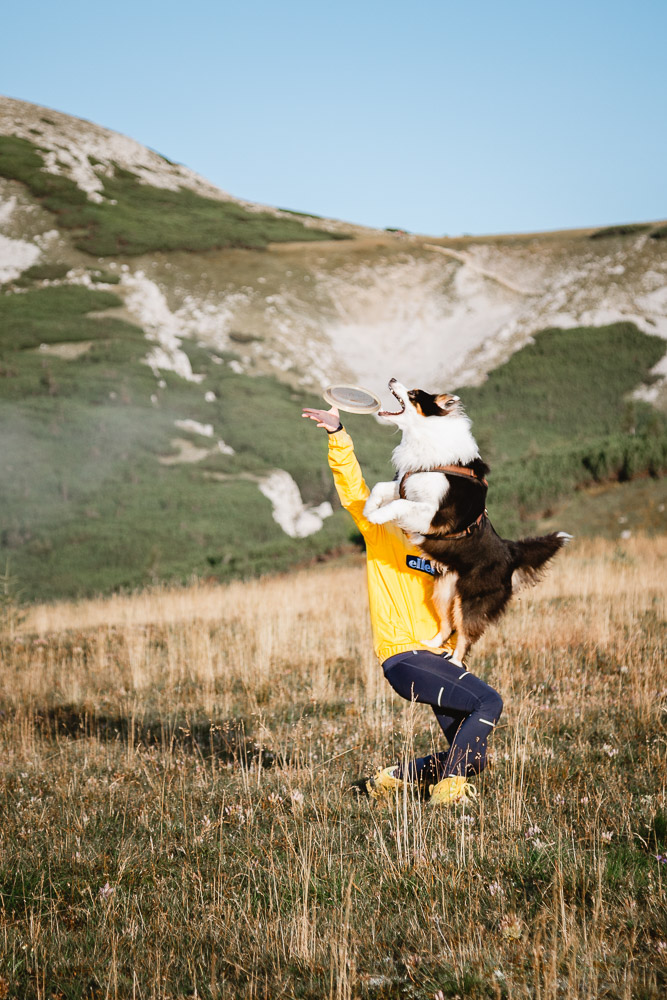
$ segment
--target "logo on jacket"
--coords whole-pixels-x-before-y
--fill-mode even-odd
[[[429,560],[419,556],[412,556],[408,555],[406,559],[407,568],[427,573],[431,575],[437,575]]]

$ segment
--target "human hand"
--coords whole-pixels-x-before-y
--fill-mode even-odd
[[[334,431],[339,427],[340,423],[339,412],[337,408],[333,407],[328,411],[310,408],[303,408],[302,417],[310,419],[317,422],[317,426],[325,428],[328,431]]]

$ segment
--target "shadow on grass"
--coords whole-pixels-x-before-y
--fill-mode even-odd
[[[245,767],[261,762],[261,767],[268,768],[283,762],[277,754],[262,746],[249,736],[243,720],[192,722],[188,720],[139,719],[130,717],[99,714],[90,708],[65,705],[35,711],[33,717],[36,732],[43,737],[57,739],[64,737],[70,739],[93,738],[105,743],[116,742],[138,748],[157,748],[171,752],[186,752],[208,760],[212,759]]]

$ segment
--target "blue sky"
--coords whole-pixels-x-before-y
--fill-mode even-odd
[[[4,11],[0,93],[49,106],[123,132],[195,170],[233,194],[256,201],[382,227],[389,225],[432,234],[515,232],[657,219],[667,217],[667,58],[667,4],[662,0],[562,0],[539,4],[538,0],[411,0],[338,0],[334,3],[298,0],[191,0],[187,3],[118,0],[104,5],[68,0],[53,5],[26,0]]]

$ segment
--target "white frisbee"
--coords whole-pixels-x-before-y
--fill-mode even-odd
[[[364,388],[357,386],[336,384],[326,388],[323,393],[323,398],[332,406],[349,413],[368,414],[377,412],[381,407],[381,401],[375,394]]]

